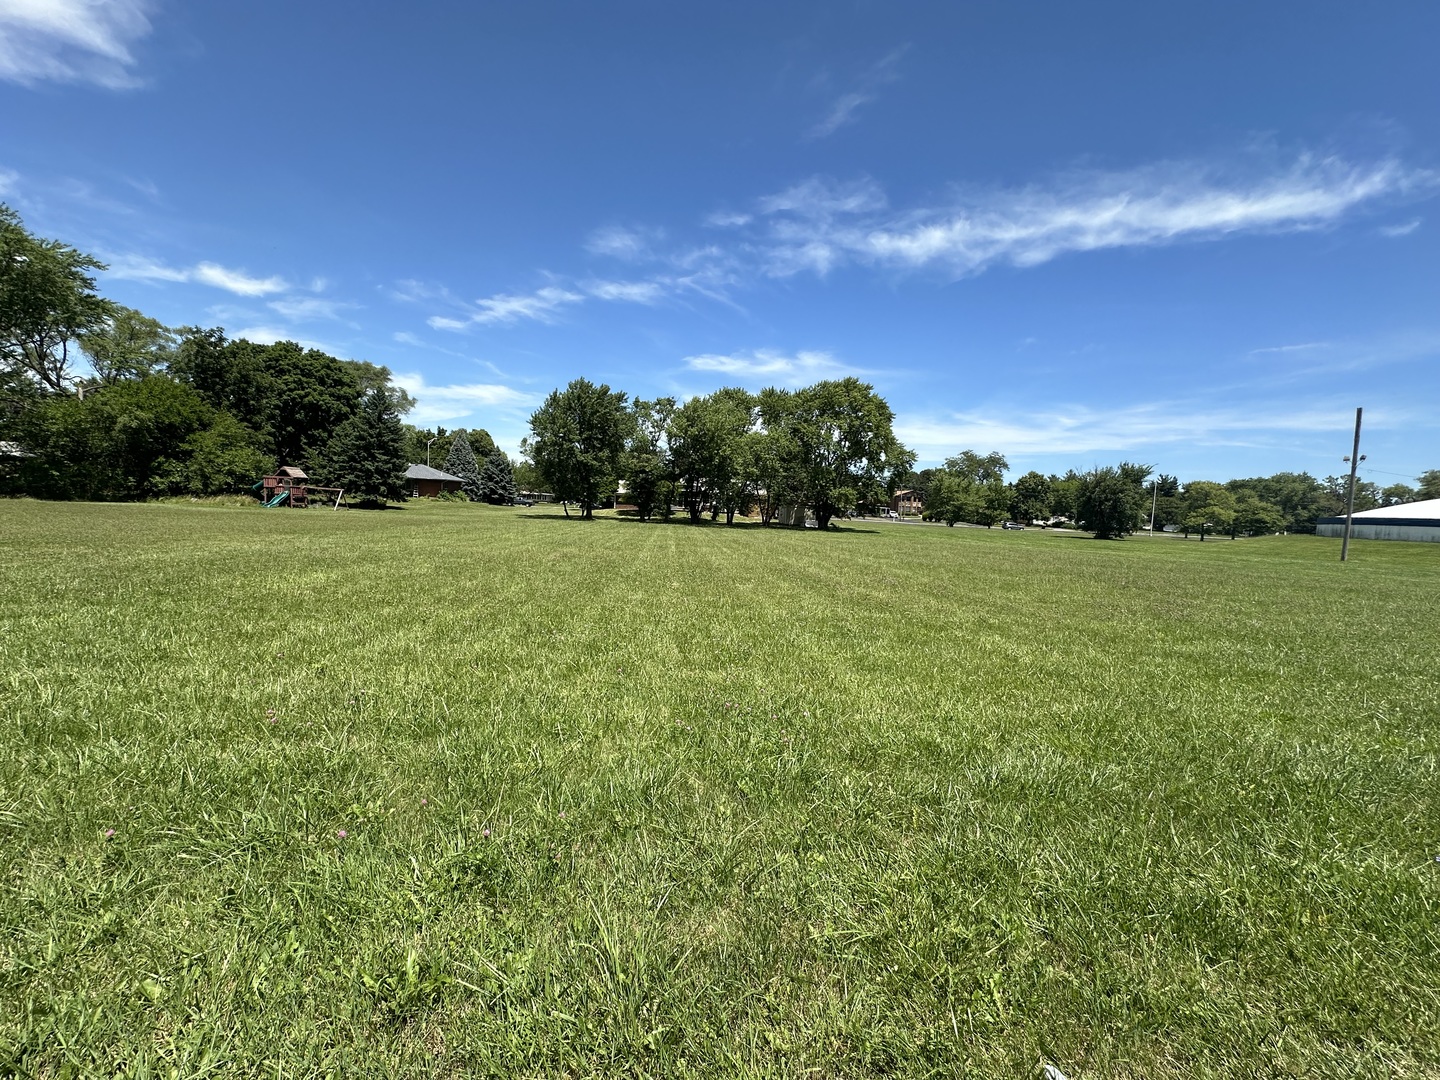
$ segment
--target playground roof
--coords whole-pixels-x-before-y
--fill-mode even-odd
[[[405,475],[407,479],[424,479],[445,481],[464,482],[462,478],[426,465],[410,464],[407,468]]]

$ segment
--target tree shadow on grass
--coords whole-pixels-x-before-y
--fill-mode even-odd
[[[698,522],[692,522],[686,515],[677,515],[667,519],[655,517],[644,520],[632,514],[614,515],[609,513],[589,519],[584,519],[577,513],[572,513],[568,518],[562,514],[529,512],[515,515],[534,521],[591,524],[605,523],[664,528],[708,529],[739,532],[802,532],[811,531],[802,526],[791,526],[775,524],[765,525],[757,521],[738,521],[728,525],[724,520],[711,521],[707,517]],[[851,526],[838,526],[832,523],[831,527],[824,531],[828,533],[852,533],[877,534],[879,530],[858,528]]]

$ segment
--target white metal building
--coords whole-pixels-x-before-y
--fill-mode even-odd
[[[1433,542],[1440,543],[1440,499],[1432,499],[1405,504],[1378,508],[1355,513],[1353,517],[1352,538]],[[1316,535],[1339,538],[1344,535],[1345,517],[1319,517],[1316,529]]]

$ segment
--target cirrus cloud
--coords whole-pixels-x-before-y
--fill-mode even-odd
[[[286,291],[291,287],[282,277],[257,278],[241,270],[232,269],[213,262],[201,262],[190,268],[174,267],[145,256],[130,254],[108,257],[108,274],[113,277],[128,280],[174,282],[196,282],[246,297],[260,297]]]
[[[829,352],[814,350],[802,350],[790,355],[770,348],[728,354],[704,354],[686,357],[683,362],[689,370],[719,373],[744,380],[777,382],[789,385],[800,385],[814,381],[861,373],[857,370],[840,362]]]
[[[756,202],[764,225],[755,237],[770,275],[783,277],[807,270],[823,275],[848,262],[903,269],[939,268],[959,278],[1001,264],[1032,268],[1066,254],[1214,239],[1244,233],[1293,232],[1330,226],[1365,205],[1433,194],[1440,186],[1440,173],[1407,167],[1392,159],[1357,166],[1338,157],[1301,156],[1292,166],[1265,174],[1236,177],[1211,166],[1165,163],[1124,172],[1074,174],[1047,186],[963,191],[947,205],[890,211],[878,186],[870,181],[844,184],[818,177]]]
[[[150,33],[151,25],[148,15],[152,5],[148,0],[0,0],[0,78],[27,86],[46,81],[92,83],[111,89],[131,88],[140,82],[131,72],[136,62],[132,49],[135,43]]]

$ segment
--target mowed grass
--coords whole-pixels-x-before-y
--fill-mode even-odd
[[[1440,1070],[1440,824],[1436,801],[1440,666],[1440,546],[1357,542],[1342,566],[1336,541],[1299,537],[1192,543],[879,525],[836,533],[566,520],[557,514],[422,503],[388,513],[10,503],[0,508],[0,1072],[28,1076],[1035,1076],[1042,1061],[1086,1077],[1433,1076]]]

